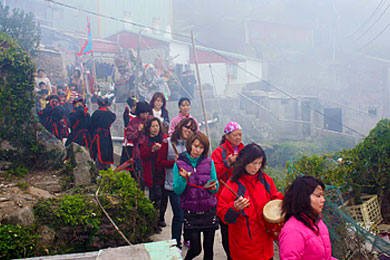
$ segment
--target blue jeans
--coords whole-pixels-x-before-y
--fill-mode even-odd
[[[176,239],[178,248],[179,247],[181,247],[181,238],[183,222],[184,215],[184,211],[181,209],[180,204],[180,195],[178,195],[173,191],[165,190],[165,191],[168,195],[172,209],[173,213],[173,217],[171,229],[172,239]]]

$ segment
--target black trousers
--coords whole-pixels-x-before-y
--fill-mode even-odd
[[[209,229],[201,231],[202,230],[194,230],[186,229],[185,231],[189,235],[190,239],[191,248],[189,249],[185,258],[185,260],[189,260],[193,259],[200,254],[202,250],[201,243],[201,233],[203,233],[203,245],[204,255],[203,259],[206,260],[212,260],[213,258],[214,236],[215,238],[215,229]]]
[[[228,260],[232,260],[231,255],[230,257],[229,244],[228,227],[221,219],[219,219],[220,229],[221,227],[222,244]]]
[[[159,221],[165,221],[165,213],[167,208],[168,202],[168,193],[164,188],[164,183],[162,186],[162,195],[160,207],[159,217]]]
[[[154,204],[155,209],[159,210],[159,221],[164,221],[165,212],[167,207],[168,199],[168,194],[166,191],[165,193],[164,184],[156,184],[154,183],[152,188],[149,188],[149,198]]]

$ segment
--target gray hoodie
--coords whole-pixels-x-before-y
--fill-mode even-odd
[[[166,174],[165,183],[164,187],[166,190],[173,191],[173,168],[167,168],[166,170]],[[170,136],[167,140],[168,142],[168,149],[167,160],[175,160],[175,156],[176,154],[172,146],[171,140]],[[176,146],[177,150],[179,154],[186,151],[186,150],[185,146],[186,142],[185,140],[178,140]]]

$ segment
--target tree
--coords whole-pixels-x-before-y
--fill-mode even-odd
[[[3,32],[7,34],[16,41],[21,48],[25,50],[28,54],[33,55],[39,45],[41,38],[41,32],[40,27],[38,23],[34,21],[34,17],[33,13],[26,13],[18,9],[13,10],[12,15],[9,11],[9,6],[4,7],[0,4],[0,32]]]

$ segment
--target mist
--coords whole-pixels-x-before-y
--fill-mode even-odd
[[[244,118],[248,128],[262,129],[249,135],[253,138],[258,137],[262,140],[300,140],[327,132],[361,138],[382,118],[390,115],[389,95],[389,53],[388,49],[390,8],[384,1],[310,1],[306,0],[286,1],[240,1],[236,0],[192,1],[115,1],[115,5],[105,0],[89,0],[81,2],[74,0],[63,2],[36,0],[31,1],[3,0],[1,4],[33,13],[42,30],[41,48],[57,50],[61,55],[62,70],[60,74],[52,75],[59,84],[66,82],[67,68],[81,62],[87,63],[91,60],[113,64],[115,58],[130,50],[136,55],[138,47],[143,64],[149,64],[160,58],[166,68],[183,68],[186,63],[195,71],[190,33],[193,32],[196,42],[201,84],[205,86],[207,119],[211,120],[218,114],[220,128],[212,130],[216,138],[225,123],[236,118]],[[95,48],[93,58],[82,57],[78,59],[71,54],[79,51],[87,36],[86,27],[90,20],[92,36]],[[197,88],[194,113],[203,119]],[[230,99],[236,104],[228,112],[215,104],[222,104]],[[104,88],[109,89],[118,79],[113,78],[105,82],[97,82]],[[176,106],[172,99],[172,113],[176,114]],[[37,68],[48,65],[41,65],[37,59]],[[142,39],[138,44],[138,33]],[[181,76],[181,71],[174,73]]]

